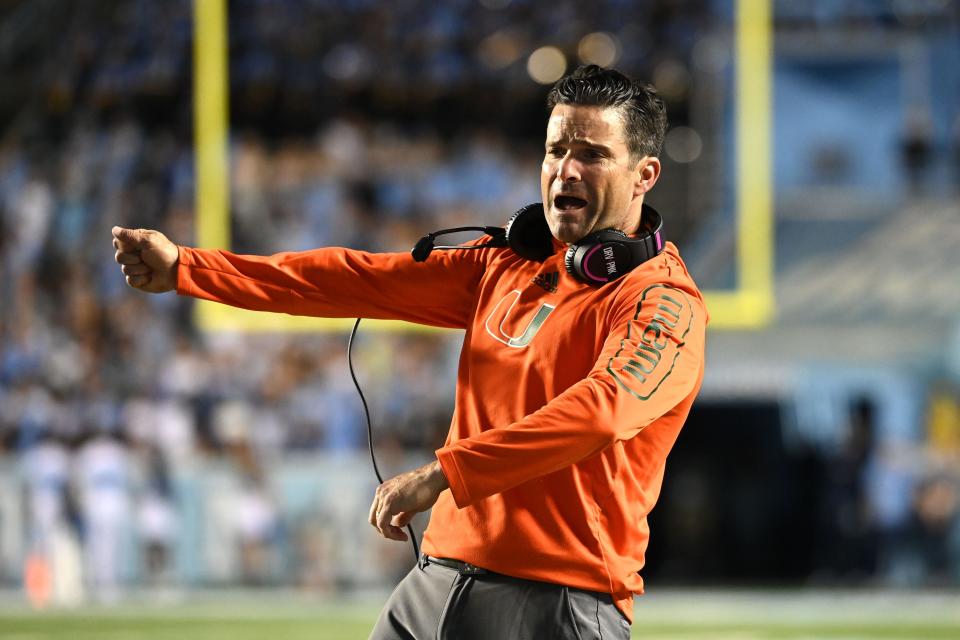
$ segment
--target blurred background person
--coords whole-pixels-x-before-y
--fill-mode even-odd
[[[139,461],[145,466],[145,478],[137,499],[136,512],[137,532],[141,556],[141,565],[144,584],[153,588],[170,587],[174,580],[173,561],[179,523],[176,511],[176,499],[169,467],[160,450],[156,447],[148,447],[145,453],[146,460]]]
[[[32,446],[27,448],[22,459],[22,468],[27,496],[29,530],[24,579],[27,595],[36,609],[49,605],[72,606],[81,603],[84,595],[80,554],[81,549],[71,482],[71,452],[61,437],[47,430]]]
[[[74,461],[74,472],[77,478],[77,489],[83,527],[84,555],[84,571],[90,595],[96,602],[113,603],[122,598],[124,585],[129,578],[131,539],[134,522],[130,458],[127,440],[120,434],[111,432],[108,427],[91,427],[84,436]]]

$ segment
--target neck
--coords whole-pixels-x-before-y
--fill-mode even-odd
[[[643,195],[639,195],[631,201],[628,214],[625,220],[623,228],[621,230],[628,235],[636,235],[641,229],[643,210],[643,205],[644,199]]]

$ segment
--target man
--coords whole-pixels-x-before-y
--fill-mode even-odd
[[[375,254],[332,248],[258,258],[175,246],[158,232],[113,228],[118,259],[130,285],[149,292],[171,291],[246,308],[316,316],[391,318],[466,330],[456,390],[456,406],[448,438],[434,462],[384,482],[376,491],[368,520],[385,538],[406,540],[403,528],[416,513],[433,508],[420,562],[398,586],[382,612],[371,638],[629,638],[634,593],[642,593],[641,570],[649,533],[646,518],[659,492],[666,459],[702,381],[706,315],[702,298],[672,243],[613,282],[596,287],[573,277],[564,264],[568,246],[601,229],[615,229],[634,235],[650,226],[643,198],[660,176],[659,152],[666,127],[665,109],[653,89],[612,71],[589,65],[560,80],[548,94],[549,117],[541,179],[544,213],[550,236],[544,261],[525,259],[506,246],[437,252],[420,264],[406,254]]]

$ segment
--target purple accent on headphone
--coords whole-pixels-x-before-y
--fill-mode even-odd
[[[656,242],[656,246],[657,252],[661,251],[663,247],[661,235],[659,231],[658,230],[655,234]]]
[[[600,244],[597,244],[589,251],[583,259],[581,263],[583,266],[583,270],[585,274],[588,277],[598,282],[607,282],[607,279],[594,276],[588,269],[588,263],[591,256],[604,245]]]

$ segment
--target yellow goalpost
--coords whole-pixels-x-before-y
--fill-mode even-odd
[[[746,329],[766,326],[774,316],[771,114],[772,19],[770,0],[736,0],[734,17],[735,49],[735,137],[736,177],[735,181],[736,271],[736,288],[705,292],[713,329]],[[194,0],[194,109],[196,172],[196,241],[199,247],[230,248],[228,128],[227,0]],[[194,317],[200,329],[273,332],[349,330],[352,319],[323,319],[251,312],[198,300]],[[367,328],[391,331],[433,330],[402,322],[368,320]]]

